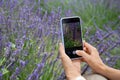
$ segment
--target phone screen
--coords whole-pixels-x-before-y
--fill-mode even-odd
[[[80,18],[67,18],[62,20],[62,25],[63,37],[63,41],[65,49],[66,54],[71,58],[77,58],[81,56],[76,55],[75,51],[78,50],[83,50],[82,41],[81,27],[80,24]]]

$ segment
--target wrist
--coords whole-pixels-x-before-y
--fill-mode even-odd
[[[98,70],[97,73],[102,74],[106,71],[107,67],[104,63],[101,65],[100,65]]]

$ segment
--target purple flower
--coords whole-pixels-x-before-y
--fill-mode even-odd
[[[36,65],[38,66],[37,67],[33,72],[28,78],[28,80],[38,80],[39,78],[40,72],[44,66],[44,63],[40,63]]]
[[[38,80],[38,73],[35,72],[33,73],[29,76],[27,80]]]
[[[46,0],[42,1],[44,3],[41,3],[41,0],[0,0],[0,52],[1,50],[0,55],[1,59],[4,59],[1,66],[0,67],[6,67],[10,74],[6,74],[4,75],[12,80],[23,79],[27,78],[29,80],[38,80],[44,77],[48,77],[50,75],[46,76],[48,69],[46,69],[46,66],[51,68],[53,69],[49,72],[53,74],[52,79],[56,80],[56,76],[57,78],[61,72],[62,76],[60,76],[59,80],[62,80],[64,77],[63,71],[61,71],[61,65],[58,61],[59,57],[57,50],[58,50],[58,42],[61,42],[61,33],[59,23],[60,18],[65,15],[66,16],[72,16],[72,10],[68,10],[64,12],[62,11],[62,7],[58,7],[58,11],[53,11],[55,10],[49,11],[47,9],[47,1]],[[120,34],[120,30],[119,26],[118,28],[114,30],[110,27],[112,26],[111,24],[116,24],[118,23],[110,22],[110,26],[104,25],[100,30],[99,26],[90,24],[89,28],[85,26],[86,30],[85,30],[83,25],[83,33],[86,31],[85,37],[84,37],[86,41],[90,43],[96,47],[100,53],[102,60],[107,64],[113,67],[120,58],[119,58],[114,55],[112,55],[112,51],[113,49],[118,48],[120,47],[120,37],[119,32]],[[0,80],[6,80],[6,78],[5,76],[4,78],[2,73],[0,73]],[[85,66],[85,70],[84,72],[88,71],[91,69],[87,66]],[[93,27],[90,26],[95,26],[96,30],[95,28],[93,32]],[[40,5],[44,4],[44,8]],[[94,20],[92,19],[91,18],[90,23]],[[84,23],[84,20],[82,20],[82,23]],[[28,60],[29,64],[26,64]],[[117,51],[113,51],[115,54],[116,52]],[[80,16],[83,18],[85,17]],[[72,4],[71,1],[70,4]],[[119,14],[118,17],[119,19]],[[1,77],[2,74],[2,79]]]
[[[100,40],[102,40],[103,36],[104,35],[102,35],[100,30],[97,30],[96,33],[96,37]]]
[[[37,67],[34,71],[34,73],[38,73],[38,75],[44,66],[44,63],[40,63],[36,65],[38,66]]]
[[[2,72],[0,72],[0,79],[3,75]]]
[[[18,76],[20,72],[20,68],[17,67],[14,73],[10,76],[10,80],[17,80],[17,76]]]
[[[26,63],[26,62],[22,60],[18,61],[20,62],[20,66],[23,67],[25,67]]]
[[[24,44],[23,40],[21,40],[17,39],[16,42],[16,48],[18,49],[22,49],[22,48]]]

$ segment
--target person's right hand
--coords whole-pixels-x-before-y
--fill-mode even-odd
[[[89,44],[90,43],[84,42],[84,50],[77,50],[76,53],[77,55],[82,56],[84,61],[87,63],[88,63],[88,65],[92,68],[94,72],[99,73],[102,67],[103,69],[105,65],[102,61],[96,48]]]

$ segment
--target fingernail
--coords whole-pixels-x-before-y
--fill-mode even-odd
[[[62,43],[59,43],[59,45],[62,45]]]
[[[76,50],[76,54],[80,51]]]

